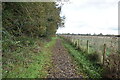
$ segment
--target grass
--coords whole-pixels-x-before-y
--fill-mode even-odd
[[[101,74],[102,70],[100,67],[94,65],[94,63],[93,63],[89,60],[87,59],[86,54],[75,49],[76,48],[71,45],[69,44],[71,43],[69,43],[65,41],[64,40],[63,44],[68,50],[70,54],[76,62],[78,64],[79,68],[78,70],[83,72],[88,75],[86,76],[89,78],[101,78]]]
[[[52,66],[51,63],[51,49],[54,44],[56,40],[55,39],[57,38],[51,38],[53,39],[49,42],[43,41],[45,40],[35,39],[30,39],[26,41],[30,44],[26,45],[24,45],[20,43],[18,43],[20,47],[17,47],[14,51],[10,51],[9,48],[7,49],[4,49],[2,61],[3,63],[2,67],[3,67],[2,73],[2,77],[5,78],[43,78],[47,77],[47,70]],[[19,40],[20,42],[22,41],[20,40]],[[22,40],[24,41],[23,38]],[[7,48],[7,46],[5,47]],[[7,42],[6,43],[7,45]],[[6,50],[8,51],[5,51]]]

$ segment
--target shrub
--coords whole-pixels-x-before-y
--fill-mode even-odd
[[[103,73],[103,77],[108,78],[112,78],[110,79],[116,78],[120,78],[120,55],[118,54],[112,54],[110,55],[106,58],[104,68],[102,69],[104,69]]]
[[[95,52],[96,53],[88,54],[87,56],[90,61],[96,62],[100,62],[101,64],[102,60],[102,55]]]

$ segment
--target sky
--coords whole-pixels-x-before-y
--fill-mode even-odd
[[[59,28],[57,31],[57,33],[72,33],[79,34],[77,33],[82,34],[90,34],[88,33],[92,34],[96,33],[97,34],[101,33],[104,34],[118,34],[118,1],[120,0],[69,0],[69,2],[64,3],[63,7],[62,5],[61,15],[66,17],[65,22],[65,27],[63,28]]]

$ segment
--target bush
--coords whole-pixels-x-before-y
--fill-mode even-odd
[[[106,58],[104,68],[102,69],[104,69],[103,73],[103,77],[108,78],[114,79],[115,78],[120,78],[120,55],[118,54],[112,54],[110,55]]]
[[[102,60],[102,55],[95,52],[95,53],[88,54],[87,56],[90,61],[96,62],[100,62],[101,64]]]

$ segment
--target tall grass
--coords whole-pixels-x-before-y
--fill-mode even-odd
[[[47,77],[47,70],[50,66],[51,68],[51,50],[52,44],[53,46],[55,42],[55,38],[51,38],[53,39],[49,42],[47,42],[39,38],[32,38],[24,36],[22,37],[17,37],[11,38],[12,36],[7,34],[3,39],[2,44],[3,42],[3,51],[2,55],[3,53],[2,62],[3,63],[2,66],[3,70],[2,71],[2,77],[5,78],[43,78]]]

